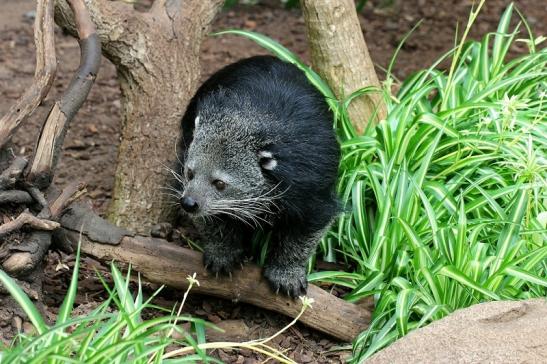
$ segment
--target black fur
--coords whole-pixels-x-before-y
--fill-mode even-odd
[[[274,243],[264,274],[274,289],[283,291],[294,297],[306,291],[305,265],[321,237],[339,211],[335,190],[340,153],[335,134],[332,127],[333,117],[323,97],[309,82],[303,73],[295,66],[270,56],[256,56],[231,64],[217,72],[201,86],[191,101],[182,121],[183,131],[179,149],[179,160],[184,164],[187,148],[191,144],[195,118],[201,110],[218,110],[218,114],[244,104],[256,111],[253,115],[266,115],[258,120],[248,120],[250,126],[243,136],[254,140],[244,145],[250,148],[266,149],[273,154],[278,164],[273,170],[262,169],[265,178],[271,185],[280,184],[280,190],[286,191],[277,203],[281,208],[274,214],[267,217],[272,226],[260,226],[264,229],[272,228]],[[241,246],[233,246],[233,236],[228,245],[215,242],[211,251],[206,250],[205,260],[209,263],[215,260],[215,251],[219,250],[219,262],[213,270],[229,271],[241,255]],[[226,150],[237,155],[238,147],[231,148],[231,140],[225,140]],[[237,256],[224,263],[230,245]],[[222,217],[224,224],[239,224],[231,218]],[[211,234],[208,239],[219,239],[219,234]],[[218,129],[231,126],[219,124]],[[209,225],[204,230],[215,228]]]

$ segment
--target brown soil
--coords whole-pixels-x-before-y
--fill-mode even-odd
[[[418,0],[370,0],[360,17],[371,54],[381,79],[395,49],[404,35],[422,18],[423,23],[402,48],[397,60],[394,75],[401,79],[415,71],[428,66],[454,44],[456,24],[465,25],[473,0],[434,1]],[[100,213],[104,212],[111,195],[119,134],[120,106],[120,94],[113,65],[104,60],[102,69],[89,97],[73,122],[66,138],[63,155],[54,182],[60,187],[75,179],[88,183],[89,198]],[[1,0],[0,12],[0,115],[4,113],[31,82],[34,70],[34,51],[31,14],[36,2],[29,0]],[[270,0],[256,6],[239,6],[223,12],[216,18],[213,29],[244,28],[269,35],[302,57],[305,61],[309,61],[303,17],[298,9],[287,10],[282,8],[277,0]],[[254,338],[272,333],[290,322],[287,318],[249,306],[196,295],[187,305],[187,312],[214,322],[229,320],[243,320],[249,328],[248,336]],[[328,352],[332,347],[340,344],[297,324],[277,339],[273,345],[285,351],[298,362],[342,362],[349,354],[348,350]],[[222,66],[241,58],[266,52],[250,41],[235,36],[209,37],[203,45],[202,58],[203,79]],[[72,266],[74,257],[52,251],[48,257],[45,286],[45,308],[53,317],[61,303],[71,273],[58,262]],[[59,66],[56,80],[49,99],[55,98],[67,85],[79,61],[79,53],[76,41],[57,30],[56,44]],[[103,269],[100,263],[84,257],[77,302],[81,311],[85,312],[104,299],[105,293],[94,272],[94,266]],[[489,0],[469,37],[477,39],[486,33],[495,31],[501,13],[510,0]],[[47,106],[42,106],[15,137],[16,153],[30,155]],[[518,0],[515,4],[526,16],[536,34],[545,34],[547,25],[547,4],[541,0]],[[258,363],[259,357],[248,351],[234,352],[219,351],[215,354],[223,361],[241,363]],[[169,308],[182,297],[182,292],[164,290],[156,303]],[[10,319],[0,317],[0,339],[10,337],[13,330]],[[511,51],[513,57],[525,51],[525,43],[518,43]]]

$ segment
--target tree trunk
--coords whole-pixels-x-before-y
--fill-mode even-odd
[[[109,211],[109,219],[114,223],[142,233],[148,232],[151,225],[173,219],[173,209],[161,187],[168,184],[168,173],[164,166],[171,166],[175,156],[176,140],[180,133],[180,122],[183,113],[198,84],[200,72],[199,61],[199,51],[202,39],[209,29],[209,24],[222,4],[222,0],[156,0],[150,10],[145,13],[136,12],[128,3],[96,0],[88,3],[92,17],[97,27],[103,47],[103,54],[116,65],[122,93],[122,126],[113,198]],[[64,0],[57,0],[56,21],[74,34],[73,21]]]
[[[305,20],[314,69],[326,80],[337,97],[342,100],[358,89],[368,86],[381,87],[366,45],[353,0],[300,0]],[[386,108],[380,93],[365,95],[353,100],[348,109],[351,120],[358,134],[361,134],[369,121],[376,121],[385,118]]]

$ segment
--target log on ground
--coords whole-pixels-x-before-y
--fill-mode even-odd
[[[192,288],[193,292],[244,302],[295,318],[301,310],[301,302],[273,292],[262,275],[259,267],[249,263],[233,273],[232,277],[217,277],[206,270],[202,263],[202,253],[181,247],[161,239],[136,236],[123,236],[118,245],[103,244],[90,239],[87,234],[81,234],[81,251],[102,261],[116,261],[131,264],[133,269],[141,273],[148,281],[186,290],[189,282],[186,277],[195,273],[200,285]],[[343,300],[314,285],[309,285],[307,296],[315,300],[312,309],[308,309],[299,320],[306,325],[348,343],[369,326],[371,315],[365,308]],[[74,248],[80,239],[80,232],[63,228],[57,236],[63,240],[69,240]]]

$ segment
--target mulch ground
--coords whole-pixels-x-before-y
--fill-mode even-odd
[[[376,0],[369,1],[360,18],[371,55],[381,79],[397,45],[407,32],[419,21],[424,21],[400,50],[395,69],[395,76],[402,79],[415,71],[428,66],[454,44],[456,24],[465,25],[473,1],[469,0]],[[102,69],[88,99],[74,120],[66,138],[63,155],[54,181],[60,188],[76,178],[87,183],[89,199],[98,212],[104,212],[111,196],[119,138],[120,94],[114,67],[104,59]],[[30,84],[34,71],[34,50],[31,13],[36,3],[31,0],[2,0],[0,7],[0,116],[8,109]],[[278,1],[270,0],[255,6],[238,6],[224,11],[214,20],[213,30],[240,28],[261,32],[279,41],[308,62],[309,58],[303,17],[298,9],[285,10]],[[229,328],[235,339],[249,339],[267,336],[285,326],[290,319],[252,306],[192,294],[186,306],[185,312]],[[350,355],[349,346],[331,339],[297,324],[274,340],[273,346],[284,351],[297,362],[339,363]],[[203,79],[222,66],[244,57],[265,53],[263,49],[245,39],[233,36],[209,37],[203,45],[201,58]],[[69,267],[73,265],[74,257],[57,252],[50,252],[47,259],[44,303],[49,316],[53,319],[64,296],[70,277]],[[108,275],[102,264],[89,258],[83,258],[77,302],[79,312],[84,314],[104,300],[105,292],[95,273],[96,268]],[[51,100],[65,89],[79,61],[79,51],[76,41],[57,30],[56,47],[59,64],[57,76],[49,98]],[[29,155],[33,149],[40,124],[49,106],[40,106],[35,114],[14,138],[15,153]],[[478,39],[488,32],[495,31],[500,15],[509,1],[489,0],[469,37]],[[547,4],[541,0],[519,0],[515,4],[526,16],[536,34],[544,34],[547,26]],[[264,359],[249,351],[215,351],[215,355],[225,362],[242,363],[260,362]],[[155,303],[169,308],[182,298],[182,292],[165,289]],[[0,317],[0,339],[7,340],[14,334],[16,320]],[[511,50],[511,57],[526,52],[525,43],[518,43]],[[155,287],[147,287],[146,292],[151,293]],[[337,350],[342,344],[345,349]]]

